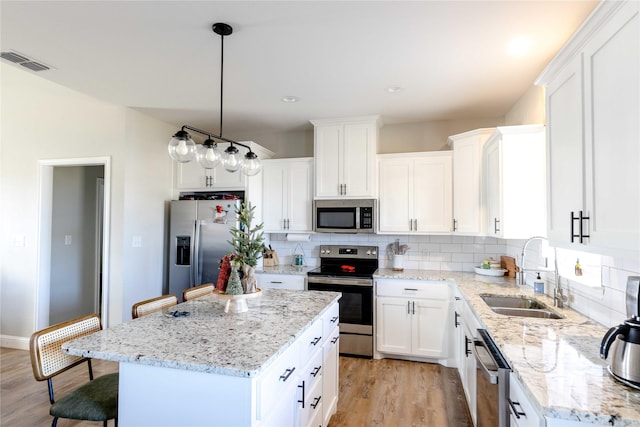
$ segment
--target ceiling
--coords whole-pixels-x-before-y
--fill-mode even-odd
[[[529,87],[546,65],[597,4],[593,1],[256,1],[0,1],[1,51],[13,50],[53,68],[36,74],[46,79],[115,104],[131,107],[178,126],[186,123],[216,133],[219,128],[220,77],[220,37],[210,30],[214,22],[227,22],[235,32],[224,39],[224,136],[253,131],[280,132],[307,129],[311,119],[380,114],[385,124],[503,116]],[[530,39],[530,51],[520,56],[508,53],[509,42],[518,36]],[[297,96],[300,102],[284,103],[282,96]],[[389,86],[402,88],[396,93],[388,93]]]

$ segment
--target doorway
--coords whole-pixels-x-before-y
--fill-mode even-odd
[[[86,314],[99,313],[104,327],[108,325],[108,268],[109,262],[108,241],[109,195],[110,169],[109,158],[89,158],[85,159],[70,159],[42,161],[40,166],[41,178],[39,249],[40,254],[37,292],[36,325],[40,328]]]

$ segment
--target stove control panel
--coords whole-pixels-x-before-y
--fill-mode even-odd
[[[335,258],[356,258],[360,259],[377,258],[378,250],[378,246],[351,246],[329,245],[320,245],[320,257],[322,258],[326,257]]]

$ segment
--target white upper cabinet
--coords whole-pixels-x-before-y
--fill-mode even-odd
[[[195,159],[187,163],[174,162],[174,184],[176,189],[181,190],[242,190],[246,188],[249,181],[248,177],[241,172],[227,172],[221,164],[213,169],[204,169]],[[251,141],[241,142],[249,146],[258,156],[260,160],[270,159],[273,155],[272,152]],[[218,143],[218,149],[222,152],[230,145],[227,143]],[[247,149],[238,145],[239,152],[246,154]]]
[[[438,233],[447,233],[451,231],[452,223],[452,156],[451,151],[393,154],[379,155],[379,233],[415,233],[419,234]]]
[[[538,235],[544,235],[546,228],[546,202],[545,133],[544,126],[540,125],[498,127],[484,145],[483,154],[483,198],[486,211],[485,221],[486,235],[507,239],[523,239]]]
[[[326,120],[316,120],[310,121],[314,126],[315,187],[315,198],[375,198],[376,180],[376,159],[379,123],[379,116],[346,119]]]
[[[548,181],[549,236],[556,244],[604,253],[618,251],[622,254],[638,253],[640,248],[640,119],[640,24],[638,2],[602,2],[589,18],[545,70],[536,83],[546,86],[546,98],[549,172]]]
[[[455,234],[466,235],[479,235],[483,233],[482,200],[482,151],[484,144],[495,129],[491,128],[485,128],[454,135],[449,137],[449,143],[452,148],[453,156],[453,221],[452,230]]]
[[[295,158],[293,159],[275,159],[263,161],[263,211],[264,231],[268,233],[274,232],[278,233],[295,232],[312,232],[313,172],[313,158]]]

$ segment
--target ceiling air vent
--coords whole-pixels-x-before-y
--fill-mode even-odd
[[[1,58],[20,65],[34,71],[42,71],[50,69],[50,67],[38,62],[31,59],[23,55],[13,51],[9,51],[7,52],[1,52],[0,55]]]

